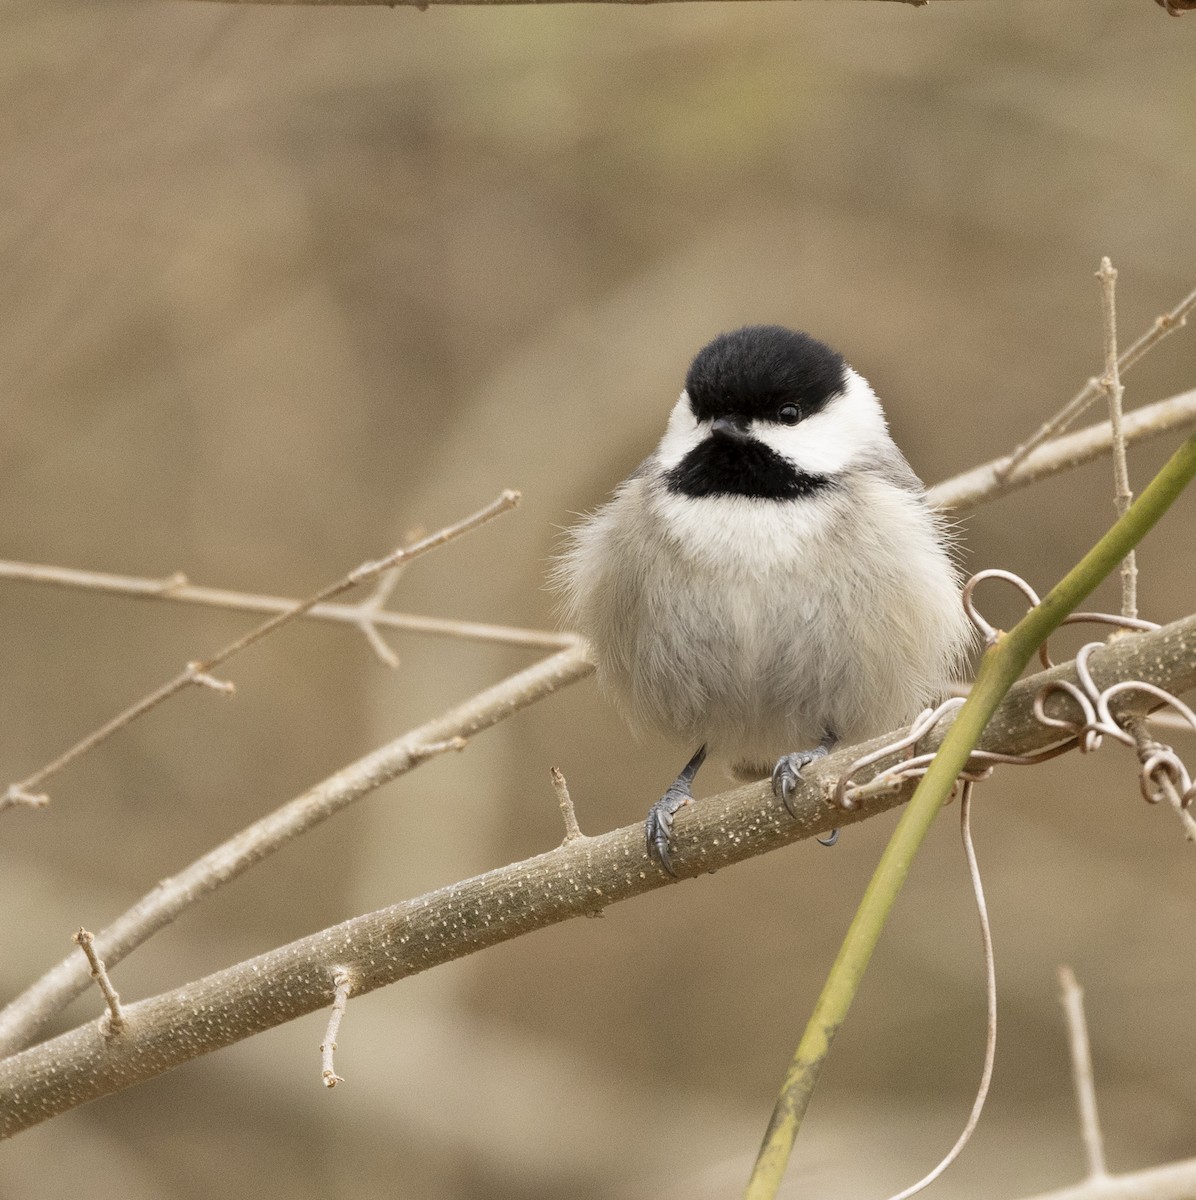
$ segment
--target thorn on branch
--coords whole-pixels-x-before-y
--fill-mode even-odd
[[[19,807],[39,808],[46,807],[51,800],[46,793],[33,793],[18,784],[12,784],[6,790],[0,801],[0,811],[13,807]]]
[[[468,746],[468,739],[461,735],[457,735],[451,738],[441,741],[424,743],[412,750],[410,760],[413,764],[425,762],[429,759],[451,751],[462,751]]]
[[[580,829],[565,777],[560,768],[553,766],[551,770],[551,777],[565,825],[565,837],[561,845],[566,845],[585,837]]]
[[[161,594],[166,595],[190,585],[190,581],[187,575],[181,571],[177,571],[157,582],[158,584],[157,591]]]
[[[119,996],[111,982],[103,962],[96,953],[94,946],[94,935],[81,926],[72,939],[81,947],[89,963],[91,976],[97,983],[108,1006],[108,1012],[101,1024],[101,1031],[105,1038],[112,1038],[122,1033],[126,1024],[121,1007]]]
[[[338,968],[333,975],[334,996],[324,1041],[320,1047],[322,1058],[322,1080],[325,1087],[330,1088],[345,1080],[334,1072],[334,1053],[337,1047],[336,1039],[341,1021],[345,1012],[353,981],[351,973],[346,968]]]
[[[221,680],[202,670],[203,664],[199,662],[191,662],[187,664],[188,681],[197,685],[211,689],[229,696],[235,692],[235,685],[232,681]]]

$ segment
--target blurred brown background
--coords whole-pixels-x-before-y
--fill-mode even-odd
[[[436,528],[514,485],[526,494],[517,513],[408,569],[392,603],[408,611],[544,626],[553,620],[543,575],[560,527],[600,499],[657,438],[692,353],[716,331],[751,321],[788,322],[828,338],[874,382],[913,465],[931,482],[1010,447],[1100,366],[1099,255],[1115,260],[1124,343],[1196,283],[1196,17],[1175,21],[1146,0],[1050,0],[905,6],[872,3],[406,10],[6,2],[0,40],[0,553],[9,557],[300,596],[384,551],[414,525]],[[807,844],[525,939],[352,1002],[342,1031],[337,1091],[319,1087],[320,1014],[27,1132],[0,1151],[3,1197],[582,1198],[725,1197],[740,1192],[792,1047],[892,821],[852,828],[833,852]],[[1086,986],[1111,1166],[1122,1170],[1196,1153],[1194,857],[1172,815],[1139,801],[1131,755],[1113,748],[986,784],[975,823],[995,924],[1003,1022],[994,1092],[976,1140],[934,1195],[1007,1200],[1079,1178],[1082,1164],[1053,972],[1069,960]],[[101,928],[160,878],[341,765],[531,659],[525,652],[405,636],[393,675],[352,631],[314,624],[288,629],[230,665],[238,696],[183,695],[53,781],[50,809],[6,814],[0,844],[0,991],[14,994],[69,950],[75,927]],[[552,846],[562,836],[547,769],[561,764],[590,833],[639,820],[682,761],[676,748],[635,744],[587,681],[372,796],[193,910],[114,971],[125,999],[143,997],[350,916]],[[881,1198],[920,1176],[956,1137],[979,1075],[984,1007],[975,921],[950,813],[921,857],[818,1094],[788,1177],[792,1196]],[[0,782],[21,777],[179,668],[247,627],[251,618],[10,584],[0,586]],[[1106,463],[993,504],[965,523],[969,566],[1005,566],[1046,587],[1099,535],[1113,513]],[[1141,553],[1143,613],[1164,622],[1193,609],[1192,497],[1169,516]],[[1180,332],[1126,378],[1131,406],[1196,386],[1196,331]],[[1132,453],[1139,485],[1169,450],[1162,444]],[[59,1029],[99,1012],[94,992],[76,1002]]]

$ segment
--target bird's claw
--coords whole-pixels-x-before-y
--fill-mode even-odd
[[[801,777],[802,770],[813,762],[826,756],[833,744],[833,739],[828,738],[816,748],[787,754],[778,759],[772,773],[772,783],[774,794],[780,799],[791,816],[796,818],[797,814],[791,802]],[[834,829],[824,838],[815,839],[823,846],[832,846],[837,842],[840,830]]]
[[[670,851],[673,817],[685,805],[692,803],[692,795],[678,788],[670,787],[660,799],[650,808],[645,824],[645,834],[646,846],[649,857],[656,859],[668,875],[677,877],[671,863]]]
[[[791,816],[796,817],[796,812],[792,805],[792,799],[801,780],[801,772],[806,766],[827,754],[827,750],[820,747],[814,749],[800,751],[784,755],[778,759],[772,773],[772,785],[774,793],[782,802]]]

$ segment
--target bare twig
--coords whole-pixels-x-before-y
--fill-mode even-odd
[[[397,549],[383,559],[362,564],[337,581],[283,612],[279,612],[203,661],[189,663],[182,672],[122,712],[30,776],[10,786],[5,797],[9,806],[63,768],[169,698],[188,687],[199,683],[226,692],[231,686],[210,677],[214,668],[279,628],[325,601],[473,530],[512,508],[520,501],[519,493],[509,490],[502,493],[497,499],[471,515],[415,543]]]
[[[1104,389],[1101,378],[1092,377],[1084,386],[1063,408],[1047,421],[1029,438],[1013,450],[998,469],[1000,473],[1008,473],[1037,447],[1066,428],[1103,394]],[[1187,316],[1196,305],[1196,288],[1170,311],[1157,317],[1151,328],[1139,337],[1117,360],[1120,372],[1126,372],[1169,334],[1185,325]]]
[[[1136,1172],[1112,1175],[1107,1170],[1097,1109],[1089,1041],[1083,1006],[1083,994],[1070,967],[1061,966],[1058,971],[1061,988],[1060,997],[1068,1027],[1072,1067],[1088,1167],[1087,1177],[1081,1183],[1038,1195],[1030,1200],[1188,1200],[1196,1194],[1196,1159],[1190,1159]]]
[[[370,753],[244,829],[158,885],[97,936],[97,942],[108,963],[115,964],[190,907],[287,843],[369,793],[439,753],[462,748],[463,739],[494,725],[527,706],[592,673],[584,648],[579,646],[550,657],[488,688],[451,710]],[[0,1012],[0,1055],[13,1053],[27,1045],[40,1027],[87,987],[88,978],[73,954],[50,970]]]
[[[57,586],[75,590],[91,590],[135,598],[165,601],[250,613],[285,613],[296,609],[300,600],[192,585],[181,572],[162,580],[13,561],[0,561],[0,579]],[[298,617],[361,627],[364,623],[379,628],[512,646],[551,650],[564,648],[577,641],[574,635],[372,609],[373,595],[359,605],[317,603]]]
[[[327,1005],[329,975],[339,967],[353,971],[356,995],[535,930],[671,884],[670,877],[648,868],[641,824],[597,836],[578,839],[540,856],[494,870],[381,911],[365,915],[154,998],[126,1006],[127,1036],[99,1049],[94,1022],[0,1062],[0,1135],[8,1136],[77,1105],[147,1079],[185,1061]],[[889,737],[834,753],[808,775],[793,799],[795,816],[790,816],[763,780],[688,806],[675,822],[675,866],[680,877],[697,876],[890,809],[908,799],[913,785],[844,813],[826,803],[827,792],[844,769],[864,751],[893,740]],[[1136,679],[1178,691],[1196,685],[1196,615],[1155,631],[1115,640],[1094,654],[1088,667],[1099,680]],[[1048,744],[1054,732],[1035,719],[1032,701],[1048,679],[1074,677],[1071,663],[1016,683],[989,723],[983,741],[988,748],[1022,752]],[[1133,696],[1118,696],[1118,716],[1134,707]],[[927,739],[933,745],[946,731],[936,729]]]
[[[400,665],[398,656],[382,637],[377,628],[377,616],[383,609],[402,573],[404,567],[400,565],[390,569],[381,575],[373,592],[359,606],[358,624],[368,643],[382,662],[394,670]]]
[[[430,4],[445,5],[504,5],[538,3],[565,3],[571,0],[218,0],[223,3],[281,5],[330,5],[353,6],[384,4],[393,8],[401,4],[426,9]],[[583,0],[588,3],[649,4],[668,2],[683,2],[683,0]],[[895,2],[920,7],[930,4],[930,0],[895,0]],[[1188,0],[1166,0],[1170,4],[1185,4]]]
[[[929,501],[943,511],[964,512],[1003,495],[1090,461],[1110,452],[1113,442],[1110,423],[1103,422],[1040,445],[1010,470],[1004,471],[1008,458],[996,459],[943,481],[929,489]],[[1124,416],[1123,431],[1127,445],[1152,439],[1174,430],[1184,430],[1196,423],[1196,389],[1132,411]]]
[[[1103,1180],[1109,1177],[1104,1154],[1103,1136],[1099,1121],[1096,1099],[1090,1046],[1083,1004],[1083,993],[1071,968],[1065,965],[1057,968],[1061,992],[1060,999],[1067,1024],[1073,1077],[1082,1133],[1088,1166],[1088,1181]]]
[[[338,967],[333,976],[335,992],[325,1037],[320,1049],[322,1057],[322,1080],[326,1088],[333,1088],[337,1083],[345,1081],[334,1070],[334,1053],[337,1047],[337,1038],[352,986],[352,975],[347,969]]]
[[[580,829],[565,777],[559,767],[553,766],[551,770],[551,777],[563,818],[566,832],[563,844],[567,844],[585,836]]]
[[[88,962],[91,976],[96,982],[108,1006],[108,1012],[105,1024],[101,1027],[106,1037],[118,1036],[123,1031],[125,1023],[119,996],[111,982],[104,963],[97,954],[94,947],[94,935],[81,926],[71,939],[82,948]]]
[[[0,812],[12,807],[20,806],[34,808],[45,807],[49,802],[49,796],[44,793],[32,793],[17,785],[10,785],[0,797]]]
[[[1114,503],[1118,516],[1124,515],[1132,502],[1133,496],[1129,481],[1122,421],[1122,405],[1124,390],[1120,380],[1118,364],[1115,294],[1117,272],[1106,255],[1102,260],[1096,275],[1101,284],[1105,361],[1105,373],[1100,382],[1107,398],[1110,416],[1114,478]],[[1133,618],[1137,616],[1136,583],[1137,579],[1136,554],[1131,550],[1122,563],[1122,616]]]
[[[1114,1175],[1105,1180],[1091,1180],[1033,1197],[1027,1200],[1191,1200],[1196,1194],[1196,1157],[1185,1160],[1140,1171]]]

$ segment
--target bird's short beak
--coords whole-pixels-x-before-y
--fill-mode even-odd
[[[749,436],[746,419],[741,417],[721,417],[713,420],[711,432],[713,436],[730,440],[739,441],[749,440]]]

